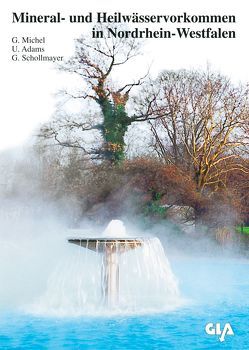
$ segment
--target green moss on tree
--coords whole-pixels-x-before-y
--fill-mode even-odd
[[[128,116],[125,110],[125,103],[115,103],[111,101],[107,98],[100,100],[100,105],[102,110],[104,119],[103,126],[103,135],[105,143],[105,147],[104,151],[106,159],[110,160],[111,162],[118,163],[123,160],[124,160],[125,156],[124,157],[125,144],[124,137],[129,125],[131,124],[130,118]]]

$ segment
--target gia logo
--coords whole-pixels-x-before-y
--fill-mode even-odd
[[[217,335],[221,336],[219,338],[220,343],[225,341],[225,336],[228,335],[232,335],[233,337],[234,333],[233,330],[230,324],[228,323],[227,322],[222,330],[221,328],[221,324],[219,323],[213,324],[215,323],[209,323],[205,325],[205,330],[208,335]]]

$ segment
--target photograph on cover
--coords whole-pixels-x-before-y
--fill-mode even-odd
[[[249,349],[249,344],[249,131],[248,4],[244,1],[207,1],[187,0],[142,2],[129,0],[125,2],[93,0],[89,3],[77,0],[41,2],[11,0],[1,6],[3,42],[1,51],[2,103],[0,144],[0,349],[94,349],[140,350],[149,349]]]

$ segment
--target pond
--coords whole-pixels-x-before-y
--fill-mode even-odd
[[[248,329],[249,319],[248,313],[249,309],[249,262],[243,259],[232,259],[175,257],[170,259],[172,269],[179,282],[179,288],[185,303],[169,311],[136,314],[123,314],[96,316],[60,317],[47,315],[30,314],[17,308],[2,307],[0,319],[0,349],[94,349],[98,350],[109,349],[192,349],[248,349],[249,339],[249,333]],[[232,328],[234,335],[226,334],[223,342],[219,341],[220,334],[208,335],[204,329],[208,323],[220,323],[222,330],[227,322]]]

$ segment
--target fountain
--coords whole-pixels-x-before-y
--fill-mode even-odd
[[[102,235],[94,235],[80,228],[79,232],[70,230],[76,237],[67,238],[67,242],[71,243],[70,249],[63,244],[57,248],[58,256],[57,262],[50,274],[43,292],[30,307],[31,312],[36,314],[64,316],[97,315],[126,313],[133,314],[173,310],[182,303],[177,282],[161,243],[157,237],[133,237],[128,235],[122,222],[117,220],[112,220]]]
[[[119,300],[119,259],[120,255],[132,249],[135,249],[142,246],[144,239],[140,238],[133,238],[117,237],[121,235],[125,237],[125,228],[121,220],[112,220],[104,232],[105,237],[97,238],[69,238],[68,242],[78,245],[84,248],[89,249],[103,255],[103,260],[101,275],[102,296],[105,303],[109,306],[117,305]],[[115,232],[116,237],[107,237],[113,235]]]

